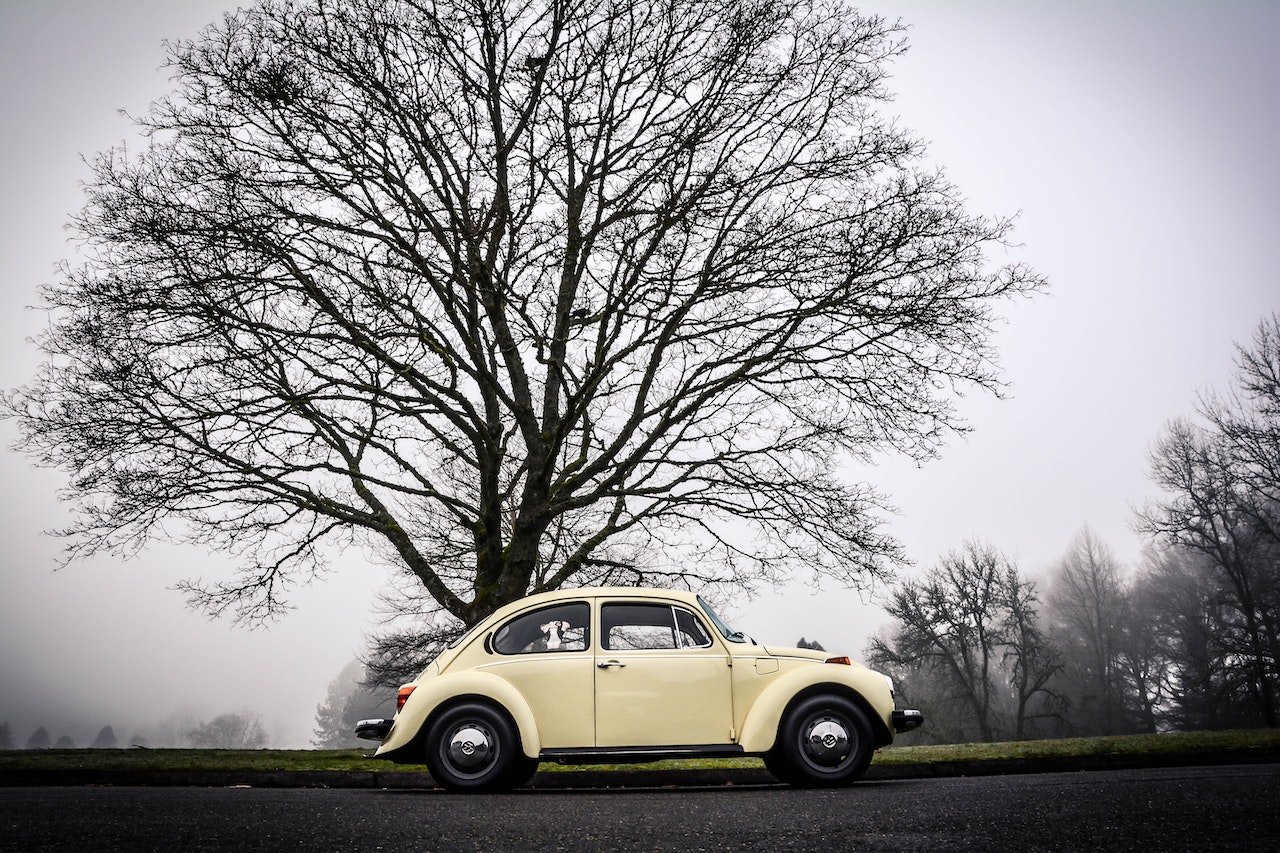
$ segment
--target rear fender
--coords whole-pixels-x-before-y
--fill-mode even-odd
[[[481,671],[468,670],[428,678],[420,682],[395,717],[390,731],[375,756],[421,763],[421,749],[412,749],[424,734],[435,713],[458,701],[484,701],[499,707],[512,719],[519,734],[523,755],[536,759],[541,751],[540,739],[534,717],[525,699],[510,683],[494,675]]]

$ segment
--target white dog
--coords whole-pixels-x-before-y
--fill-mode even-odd
[[[549,650],[561,649],[564,643],[563,632],[571,627],[567,621],[559,620],[555,620],[541,625],[540,628],[544,635],[545,639],[545,648]]]

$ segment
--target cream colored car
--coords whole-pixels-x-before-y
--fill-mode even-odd
[[[668,757],[760,755],[773,775],[799,786],[847,785],[863,775],[874,749],[891,743],[895,732],[917,727],[924,719],[918,711],[895,710],[891,680],[851,660],[817,651],[759,645],[729,628],[699,596],[681,591],[623,588],[567,590],[531,596],[501,608],[441,653],[415,681],[401,688],[394,720],[362,720],[356,734],[382,741],[375,756],[399,762],[426,764],[435,781],[453,790],[497,790],[524,784],[544,759],[573,763],[647,761]]]

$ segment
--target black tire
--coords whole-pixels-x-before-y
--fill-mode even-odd
[[[506,787],[515,788],[520,787],[528,783],[537,771],[539,766],[539,760],[531,759],[521,754],[512,763],[508,773]]]
[[[515,777],[527,770],[527,761],[520,751],[518,735],[506,716],[491,706],[479,703],[466,703],[447,709],[430,724],[425,741],[425,760],[431,775],[437,783],[448,790],[472,792],[504,790],[522,782]]]
[[[762,756],[767,771],[781,781],[790,784],[793,777],[791,766],[785,759],[779,747],[775,745],[775,748]]]
[[[832,787],[849,785],[861,777],[869,765],[874,750],[870,724],[864,712],[849,700],[839,696],[819,695],[803,700],[788,712],[780,727],[778,743],[766,758],[766,766],[774,775],[796,787]]]

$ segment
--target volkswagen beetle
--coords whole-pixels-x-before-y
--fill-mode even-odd
[[[605,588],[565,590],[535,595],[504,606],[449,646],[412,682],[400,688],[395,719],[360,721],[357,736],[381,741],[375,757],[406,763],[425,763],[434,779],[449,790],[499,790],[524,784],[544,759],[573,763],[645,761],[674,757],[757,755],[778,778],[799,787],[850,785],[863,774],[875,749],[924,722],[919,710],[895,710],[891,679],[848,659],[817,651],[761,645],[729,627],[700,596],[687,592],[655,589]]]

